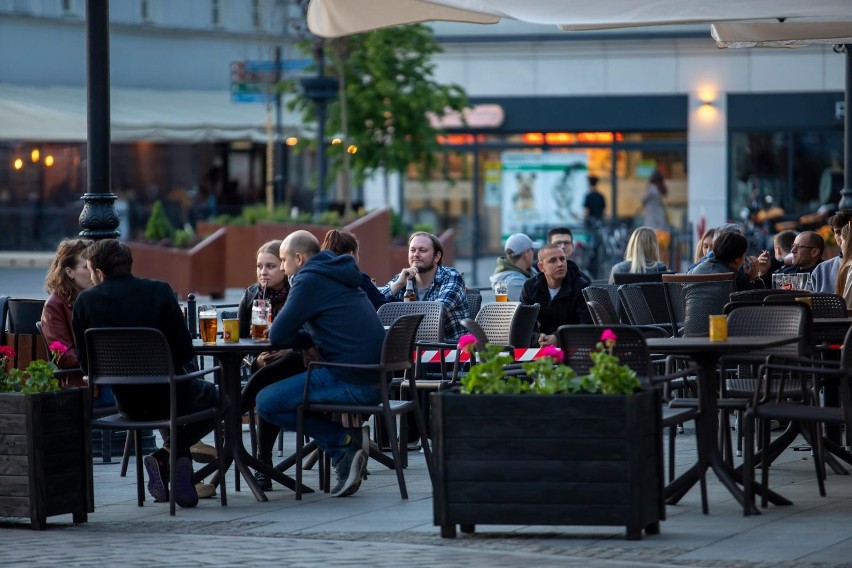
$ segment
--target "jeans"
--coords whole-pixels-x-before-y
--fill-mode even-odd
[[[302,403],[307,373],[302,373],[270,385],[261,390],[256,399],[257,413],[264,419],[289,431],[296,431],[296,408]],[[344,382],[333,376],[327,368],[320,367],[312,371],[308,401],[313,402],[374,405],[379,403],[381,397],[379,384],[357,384]],[[321,413],[306,413],[304,419],[304,433],[316,441],[318,445],[331,459],[334,464],[342,457],[347,430],[342,424]]]

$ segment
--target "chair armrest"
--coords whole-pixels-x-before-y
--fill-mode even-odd
[[[317,367],[330,367],[354,369],[367,370],[374,370],[378,371],[384,368],[381,364],[361,364],[337,363],[322,361],[311,361],[308,366],[308,370]]]
[[[213,372],[221,372],[222,368],[220,365],[211,367],[189,373],[175,376],[173,379],[174,382],[185,382],[197,378],[204,376]]]
[[[62,369],[58,369],[53,372],[55,378],[59,379],[70,376],[78,375],[82,375],[84,374],[81,368],[77,366],[77,368]]]

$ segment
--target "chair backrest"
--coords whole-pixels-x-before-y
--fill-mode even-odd
[[[89,380],[91,384],[148,384],[167,383],[174,374],[170,347],[163,333],[153,328],[91,328],[85,331]]]
[[[799,298],[808,298],[810,302],[811,314],[813,318],[845,318],[847,314],[845,301],[842,295],[827,293],[803,293],[800,291],[793,291],[792,293],[768,296],[764,299],[764,303],[792,302]]]
[[[488,338],[481,326],[474,320],[466,318],[461,321],[461,325],[471,334],[475,337],[477,342],[475,347],[477,351],[481,351],[488,342]]]
[[[620,303],[618,296],[618,286],[614,285],[607,285],[603,286],[589,286],[582,289],[583,298],[588,302],[592,301],[597,303],[605,315],[604,317],[609,321],[616,323],[620,321],[618,309],[617,307]]]
[[[518,302],[490,302],[484,304],[481,308],[475,319],[487,336],[489,343],[496,345],[512,345],[511,341],[512,324],[518,309],[521,304]]]
[[[708,316],[723,314],[725,306],[728,302],[731,293],[736,288],[733,280],[700,281],[683,284],[684,325],[683,336],[707,336],[709,331],[709,323]]]
[[[612,325],[620,323],[613,318],[603,306],[597,302],[592,300],[587,300],[586,304],[592,318],[593,323],[596,325]]]
[[[812,326],[810,313],[808,305],[797,303],[791,303],[767,305],[748,305],[743,303],[733,304],[727,318],[728,336],[765,336],[794,335],[802,338],[799,342],[778,347],[769,348],[761,351],[760,358],[764,358],[770,354],[789,356],[800,356],[808,354],[812,346],[811,335]]]
[[[686,315],[683,290],[684,284],[681,282],[663,282],[663,287],[668,307],[670,311],[672,322],[677,327],[674,334],[679,334],[684,324]]]
[[[6,330],[10,333],[32,335],[36,334],[35,323],[40,320],[45,302],[44,300],[24,299],[8,299],[8,326]]]
[[[614,284],[619,285],[641,283],[662,282],[662,277],[664,272],[629,273],[628,273],[623,272],[621,273],[614,273],[613,278]]]
[[[422,313],[414,313],[401,316],[391,323],[384,340],[382,348],[381,363],[387,372],[392,372],[409,369],[413,366],[411,354],[415,351],[414,345],[418,328],[426,315]]]
[[[736,291],[730,294],[730,302],[734,303],[739,302],[761,302],[767,300],[770,296],[774,297],[777,296],[783,299],[795,297],[801,295],[809,294],[808,292],[787,290],[783,289],[759,288],[760,289]]]
[[[629,284],[630,288],[638,288],[644,297],[647,306],[650,312],[651,321],[647,322],[647,324],[664,326],[666,328],[671,328],[674,334],[676,330],[677,323],[674,318],[673,311],[669,303],[665,290],[665,285],[661,282],[644,282],[646,283]]]
[[[469,313],[471,317],[475,317],[478,313],[481,307],[482,303],[482,296],[480,291],[476,290],[466,292],[469,308]]]
[[[381,306],[377,312],[379,319],[384,326],[389,326],[400,316],[412,314],[423,314],[424,318],[417,329],[416,341],[443,342],[444,307],[442,303],[431,301],[415,301],[413,302],[390,302]]]
[[[509,339],[509,344],[515,347],[528,347],[533,345],[534,331],[540,307],[539,303],[535,303],[530,305],[523,304],[519,305],[512,320]]]
[[[635,371],[643,383],[647,383],[653,372],[650,354],[643,334],[638,330],[629,326],[621,325],[565,325],[559,327],[557,331],[558,342],[565,355],[564,363],[570,366],[579,375],[586,375],[593,364],[589,354],[596,350],[602,334],[604,330],[610,329],[618,336],[613,350],[613,354],[619,357],[620,362]]]
[[[735,273],[731,272],[727,272],[723,273],[688,274],[685,273],[665,274],[662,275],[662,282],[678,282],[687,283],[704,282],[727,281],[731,281],[735,280]]]
[[[8,311],[8,306],[9,296],[0,296],[0,345],[5,344],[5,336],[6,326]]]
[[[630,324],[635,325],[649,325],[657,323],[653,314],[646,300],[643,292],[638,285],[625,284],[619,287],[618,291],[621,302]]]

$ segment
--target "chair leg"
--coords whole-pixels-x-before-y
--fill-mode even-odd
[[[768,449],[770,442],[770,420],[761,420],[760,428],[761,430],[761,447],[763,450],[761,453],[761,489],[762,487],[761,507],[764,508],[768,507],[768,500],[767,496],[768,490],[768,481],[770,461]]]
[[[402,500],[403,499],[408,499],[407,491],[404,478],[403,470],[402,457],[400,451],[400,443],[404,443],[397,434],[396,423],[395,417],[387,407],[382,414],[387,431],[389,444],[390,444]]]
[[[219,461],[219,481],[220,503],[222,507],[227,506],[226,480],[227,468],[227,461],[223,451],[223,424],[218,421],[216,426],[214,429],[214,443],[216,447],[217,456]]]
[[[304,426],[303,422],[304,414],[303,405],[299,405],[296,410],[296,432],[295,465],[296,469],[295,476],[295,500],[301,500],[302,496],[302,490],[301,492],[302,482],[303,466],[302,462],[303,456],[304,434],[303,430]]]
[[[101,430],[101,445],[102,459],[103,463],[112,463],[111,454],[111,450],[112,430]]]
[[[673,425],[669,427],[668,446],[668,453],[669,457],[668,466],[668,481],[671,482],[675,479],[675,438],[677,434],[677,425]]]
[[[176,438],[175,434],[177,430],[176,428],[170,428],[170,436],[172,444],[169,453],[169,503],[170,501],[169,512],[170,516],[176,516],[176,511],[175,490],[174,492],[176,471],[177,451]]]
[[[413,411],[415,416],[415,422],[419,431],[421,446],[423,451],[428,473],[429,473],[431,480],[432,474],[432,455],[424,419],[420,411],[419,407],[415,407]]]
[[[250,438],[251,449],[251,453],[253,457],[257,458],[257,433],[256,414],[253,406],[248,411],[248,419]]]
[[[825,485],[826,472],[825,467],[825,458],[823,445],[820,430],[820,424],[815,422],[810,426],[813,451],[813,457],[820,496],[826,496]]]
[[[132,432],[134,439],[136,458],[137,495],[137,503],[139,507],[143,506],[145,496],[143,467],[142,448],[141,433],[138,429]],[[127,434],[131,434],[130,430]]]
[[[754,439],[754,421],[747,413],[742,416],[742,427],[744,440],[743,466],[742,470],[744,493],[744,516],[751,516],[751,508],[754,502],[753,490],[752,489],[754,481],[754,452],[755,448]]]
[[[126,477],[129,462],[129,458],[132,444],[133,440],[133,436],[132,432],[128,431],[125,440],[124,452],[123,453],[121,465],[120,477]]]

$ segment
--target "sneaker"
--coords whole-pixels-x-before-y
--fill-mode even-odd
[[[273,488],[272,484],[272,480],[264,473],[260,471],[255,471],[254,476],[257,483],[261,490],[265,492],[271,491]]]
[[[199,498],[193,481],[193,472],[191,459],[185,455],[177,459],[175,467],[175,478],[173,490],[176,504],[183,508],[196,507]]]
[[[216,489],[215,485],[207,483],[197,483],[195,486],[196,492],[199,499],[204,499],[211,498],[216,496]]]
[[[193,461],[206,464],[215,462],[217,458],[216,448],[201,441],[200,441],[190,447],[190,451]]]
[[[168,462],[162,460],[162,455],[157,455],[164,451],[159,450],[153,454],[143,457],[143,463],[148,475],[148,481],[147,488],[150,495],[154,498],[155,502],[169,502],[169,497],[168,490],[166,486],[166,480],[168,480]]]
[[[344,451],[343,455],[334,467],[337,473],[338,482],[330,494],[335,497],[343,497],[352,495],[359,489],[363,476],[367,461],[367,454],[359,447],[354,447],[350,445]]]

